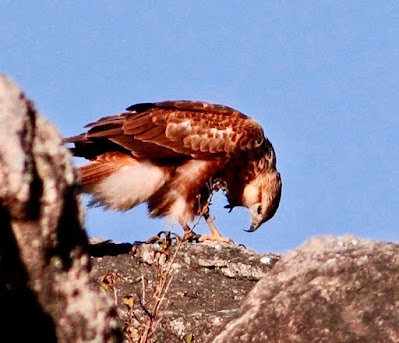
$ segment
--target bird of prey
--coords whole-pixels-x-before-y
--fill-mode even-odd
[[[224,189],[230,211],[237,206],[245,206],[249,210],[251,217],[251,225],[248,231],[253,232],[263,223],[273,217],[279,205],[282,185],[280,175],[276,168],[276,156],[272,145],[257,122],[231,107],[204,102],[183,100],[136,104],[129,107],[121,114],[104,117],[93,123],[87,124],[88,132],[64,140],[75,145],[72,149],[75,156],[85,157],[89,162],[80,168],[82,190],[92,195],[92,202],[110,209],[125,211],[141,203],[147,203],[150,217],[166,217],[180,224],[184,230],[184,239],[189,239],[195,236],[189,225],[198,216],[204,216],[210,230],[210,234],[201,236],[199,240],[231,241],[219,233],[209,213],[209,195],[215,190]]]

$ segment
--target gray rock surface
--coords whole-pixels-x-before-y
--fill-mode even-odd
[[[103,295],[93,286],[89,276],[90,260],[87,251],[87,239],[82,227],[82,214],[77,196],[77,176],[72,166],[70,153],[64,146],[60,136],[53,126],[37,113],[33,105],[16,85],[0,73],[0,315],[1,337],[13,342],[120,342],[117,318],[108,298]]]
[[[171,281],[165,293],[164,298],[154,319],[154,332],[150,342],[183,342],[183,336],[192,334],[195,342],[203,342],[215,330],[235,316],[245,298],[256,282],[264,276],[278,260],[279,256],[274,254],[262,255],[240,246],[221,243],[204,242],[199,244],[191,243],[183,243],[171,267],[170,276]],[[140,303],[144,303],[147,309],[152,308],[156,286],[174,254],[177,245],[165,249],[164,243],[142,244],[134,244],[129,255],[124,252],[125,247],[121,244],[121,254],[116,254],[115,244],[109,242],[102,245],[104,257],[93,257],[93,271],[99,280],[106,275],[113,275],[115,279],[115,287],[111,287],[110,294],[115,295],[119,314],[125,324],[125,332],[134,332],[132,341],[140,335],[148,318]],[[132,316],[123,299],[132,295],[136,300],[133,309],[134,315],[140,320],[130,320]],[[97,249],[97,256],[101,255]]]
[[[365,240],[349,236],[338,238],[330,237],[314,238],[295,251],[285,254],[269,273],[259,281],[247,298],[238,316],[209,341],[214,343],[263,342],[339,342],[399,342],[399,245],[390,243]]]

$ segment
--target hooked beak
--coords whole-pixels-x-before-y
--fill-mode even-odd
[[[247,232],[252,232],[256,231],[259,226],[252,224],[249,229],[250,230],[243,230]]]

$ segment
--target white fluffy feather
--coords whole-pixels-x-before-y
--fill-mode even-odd
[[[160,168],[147,161],[133,166],[124,166],[101,181],[98,184],[93,190],[93,204],[99,204],[109,208],[125,211],[132,208],[138,204],[144,202],[166,182],[167,174]]]

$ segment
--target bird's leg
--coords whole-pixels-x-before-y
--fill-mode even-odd
[[[201,235],[199,239],[200,242],[207,241],[205,240],[224,242],[229,243],[233,243],[231,242],[233,241],[226,237],[222,236],[216,227],[213,221],[213,220],[209,214],[209,209],[208,206],[205,210],[203,215],[210,230],[210,234],[208,235]]]
[[[185,224],[183,225],[182,225],[184,232],[183,241],[189,241],[193,239],[197,236],[193,230],[186,224]]]

